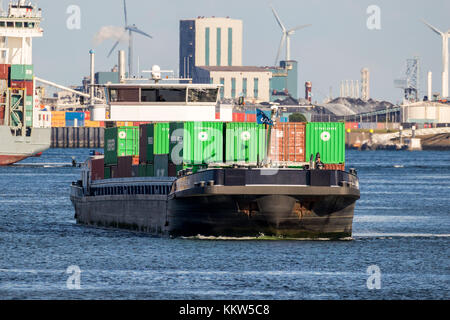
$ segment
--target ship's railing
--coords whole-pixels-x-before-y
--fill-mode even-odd
[[[343,171],[327,170],[304,170],[282,169],[253,169],[244,168],[240,169],[210,169],[201,171],[191,176],[181,177],[176,183],[177,192],[201,185],[239,186],[272,185],[286,185],[304,187],[312,186],[325,187],[345,187],[359,189],[359,181],[357,176]]]

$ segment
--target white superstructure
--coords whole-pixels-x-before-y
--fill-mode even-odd
[[[42,15],[41,9],[38,9],[34,6],[30,2],[26,3],[22,0],[17,3],[10,2],[7,13],[3,12],[0,16],[0,64],[20,64],[29,65],[33,64],[32,55],[32,39],[34,38],[43,36],[43,31],[40,26]]]

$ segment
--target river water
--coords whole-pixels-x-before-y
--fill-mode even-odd
[[[0,169],[0,299],[265,299],[450,299],[450,152],[367,152],[349,151],[347,155],[349,166],[358,169],[362,196],[356,207],[352,241],[268,241],[246,240],[162,239],[132,232],[82,227],[75,224],[74,212],[69,199],[69,184],[79,178],[79,169],[55,166],[54,163],[69,163],[74,155],[78,161],[84,161],[89,155],[89,149],[72,150],[50,149],[40,158],[27,159],[24,163],[50,163],[43,167],[14,166]]]

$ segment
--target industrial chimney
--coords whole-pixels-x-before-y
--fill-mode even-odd
[[[124,50],[120,50],[119,53],[119,59],[118,64],[119,68],[118,73],[119,71],[119,79],[120,83],[125,83],[126,73],[125,75],[126,70],[125,63],[126,65],[125,56],[125,52]]]

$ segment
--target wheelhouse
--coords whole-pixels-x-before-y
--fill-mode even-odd
[[[218,102],[219,92],[219,87],[215,85],[208,86],[202,85],[174,84],[170,85],[164,84],[136,85],[110,85],[106,86],[107,100],[109,104],[120,104],[129,103],[134,104],[138,103],[143,105],[160,104],[182,104],[186,105],[193,104],[215,104]]]

